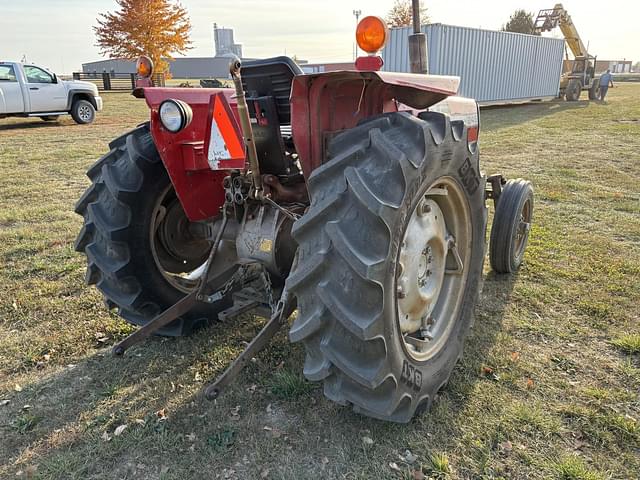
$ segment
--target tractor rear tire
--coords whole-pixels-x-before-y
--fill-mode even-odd
[[[576,79],[571,79],[568,84],[566,90],[565,95],[566,101],[578,101],[581,93],[582,87],[580,80]]]
[[[148,124],[144,124],[111,142],[111,150],[94,164],[86,173],[93,183],[76,204],[75,212],[84,217],[84,224],[75,244],[76,250],[86,254],[88,262],[86,277],[87,284],[95,284],[103,294],[108,308],[117,308],[119,315],[132,324],[142,325],[181,299],[198,283],[194,280],[188,281],[173,273],[181,271],[177,267],[183,263],[187,269],[194,269],[206,260],[210,247],[209,242],[203,241],[192,246],[196,253],[177,258],[172,258],[164,244],[157,239],[169,218],[176,218],[175,224],[184,224],[186,217],[175,196],[172,185],[151,137]],[[174,336],[185,335],[211,319],[217,319],[217,312],[231,305],[230,298],[224,298],[210,306],[200,305],[159,331],[159,335]],[[163,218],[159,221],[158,206],[161,199],[167,199]],[[175,230],[167,235],[176,235]]]
[[[588,96],[589,100],[598,100],[599,98],[599,79],[595,78],[594,78],[591,85],[589,89]]]
[[[534,201],[534,192],[531,182],[520,179],[508,180],[502,190],[495,213],[490,234],[490,261],[493,271],[497,273],[515,273],[521,266],[528,241],[529,233],[532,221]]]
[[[427,410],[439,389],[445,384],[462,353],[464,339],[470,328],[483,265],[486,210],[484,199],[484,181],[479,172],[477,153],[470,153],[465,124],[440,113],[428,112],[417,118],[405,113],[383,114],[337,135],[329,142],[327,162],[311,173],[308,182],[311,204],[307,213],[295,223],[292,233],[299,245],[297,265],[286,282],[298,301],[298,314],[289,333],[290,341],[303,343],[306,351],[304,374],[310,381],[324,381],[324,394],[341,405],[352,404],[356,412],[380,419],[405,423],[418,411]],[[411,277],[423,287],[432,259],[428,245],[419,254],[406,256],[410,237],[420,252],[423,230],[417,228],[418,235],[409,236],[416,215],[429,215],[449,232],[460,261],[458,268],[449,247],[440,250],[440,274],[428,277],[440,279],[442,287],[433,304],[439,313],[452,312],[450,316],[433,314],[431,325],[442,325],[438,337],[406,330],[402,325],[406,302],[412,295],[401,294],[401,287],[416,283],[404,283],[407,271],[420,271],[420,277]],[[457,218],[453,215],[457,207],[463,213]]]

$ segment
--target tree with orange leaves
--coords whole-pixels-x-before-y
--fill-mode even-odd
[[[120,7],[119,11],[102,14],[97,19],[98,25],[94,29],[97,39],[97,45],[103,55],[108,55],[112,58],[134,59],[142,55],[148,55],[154,63],[155,72],[169,73],[169,66],[166,59],[171,59],[173,54],[183,54],[192,47],[189,37],[191,26],[187,11],[178,3],[174,3],[170,0],[115,0]]]

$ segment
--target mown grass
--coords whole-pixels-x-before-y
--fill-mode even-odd
[[[640,284],[640,123],[640,84],[624,84],[611,91],[607,104],[558,102],[483,110],[481,140],[483,169],[531,179],[536,187],[535,223],[522,270],[514,277],[495,276],[487,268],[483,290],[476,312],[476,326],[466,345],[465,355],[431,411],[407,425],[386,424],[362,417],[325,399],[321,389],[301,378],[302,347],[287,343],[285,331],[251,363],[228,392],[213,404],[201,399],[204,382],[219,373],[257,331],[264,320],[246,316],[183,339],[152,339],[131,349],[124,359],[111,358],[107,348],[132,330],[116,316],[106,311],[96,290],[84,287],[85,259],[73,251],[73,242],[82,222],[72,207],[88,184],[83,172],[106,150],[108,141],[147,118],[147,105],[124,94],[105,94],[105,109],[93,126],[76,126],[69,118],[52,125],[35,120],[2,120],[0,126],[0,478],[15,478],[16,474],[44,479],[133,478],[156,479],[213,478],[416,478],[418,471],[431,478],[486,478],[627,479],[640,477],[640,359],[638,355]],[[114,433],[121,425],[128,425],[119,436]],[[416,459],[408,463],[407,449]]]

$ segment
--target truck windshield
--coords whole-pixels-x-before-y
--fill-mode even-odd
[[[17,81],[14,70],[13,66],[9,65],[0,65],[0,82],[15,82]]]

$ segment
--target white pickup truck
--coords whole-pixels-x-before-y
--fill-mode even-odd
[[[41,67],[35,65],[0,61],[0,118],[12,116],[31,117],[39,117],[45,121],[54,121],[61,115],[70,114],[77,124],[88,124],[93,122],[97,111],[102,110],[102,100],[95,85],[89,82],[75,81],[65,81],[58,79],[56,75]]]

